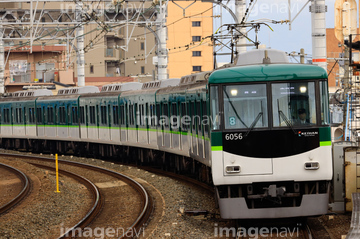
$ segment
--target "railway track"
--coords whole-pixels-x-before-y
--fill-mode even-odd
[[[107,169],[91,165],[69,161],[59,160],[59,164],[63,167],[65,165],[71,167],[76,167],[78,172],[80,167],[83,171],[90,170],[95,171],[120,180],[128,185],[136,191],[141,198],[141,208],[140,213],[136,215],[136,219],[130,225],[125,227],[127,230],[122,233],[119,238],[133,238],[133,232],[140,232],[150,216],[152,209],[152,202],[150,197],[147,192],[142,185],[130,178],[124,175]],[[76,230],[77,227],[83,228],[87,226],[91,227],[99,221],[103,212],[110,211],[103,208],[100,216],[96,211],[100,211],[100,209],[96,209],[94,214],[89,212],[87,215],[89,219],[84,219],[72,228],[65,233],[59,238],[66,238],[70,235],[73,236],[72,231]],[[48,158],[32,156],[26,156],[15,154],[0,154],[0,156],[16,158],[21,158],[38,167],[46,167],[53,170],[54,168],[50,166],[43,165],[43,163],[54,163],[54,158]],[[102,198],[100,195],[100,198],[96,199],[101,205]],[[64,174],[63,169],[60,173]],[[41,165],[37,162],[41,161]],[[98,216],[93,216],[96,214]]]
[[[30,190],[30,181],[29,179],[24,173],[17,169],[8,165],[0,163],[0,167],[14,174],[20,179],[22,187],[19,194],[18,194],[11,200],[3,205],[0,205],[0,215],[8,211],[14,207],[22,201],[26,196]]]

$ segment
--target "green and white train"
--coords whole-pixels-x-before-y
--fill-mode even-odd
[[[210,72],[206,72],[158,82],[113,84],[105,86],[98,93],[92,87],[63,89],[54,97],[45,90],[30,92],[18,92],[11,97],[0,98],[0,142],[2,147],[36,151],[45,151],[112,158],[138,164],[154,164],[165,169],[196,176],[199,180],[211,183],[216,187],[216,195],[222,218],[240,219],[251,218],[278,218],[317,215],[327,213],[330,183],[332,176],[331,143],[329,120],[327,75],[324,69],[313,65],[291,64],[287,62],[285,54],[279,51],[267,50],[268,56],[263,64],[264,50],[254,50],[240,56],[237,65]],[[305,113],[305,118],[299,119],[299,113]]]

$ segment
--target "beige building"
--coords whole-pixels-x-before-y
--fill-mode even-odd
[[[180,78],[181,76],[202,71],[213,70],[213,47],[209,36],[213,35],[213,20],[212,16],[213,12],[212,7],[212,3],[200,2],[196,2],[193,4],[186,1],[177,1],[176,4],[169,1],[167,21],[168,29],[168,36],[167,47],[169,50],[169,57],[168,70],[170,78]],[[185,8],[185,17],[184,12],[182,8]],[[175,4],[181,5],[181,8]],[[192,4],[188,9],[186,7]]]
[[[102,19],[96,24],[87,24],[84,29],[85,35],[85,84],[100,86],[111,83],[135,81],[143,82],[155,79],[156,75],[156,68],[153,62],[153,58],[156,54],[155,38],[154,34],[144,27],[122,26],[114,23],[115,28],[110,28],[108,32],[101,32]],[[67,49],[67,42],[58,40],[45,41],[41,40],[34,42],[32,52],[27,46],[26,40],[22,41],[11,40],[11,37],[18,37],[15,31],[10,38],[5,40],[5,54],[9,56],[5,67],[6,91],[11,92],[34,85],[59,88],[54,82],[58,82],[68,85],[77,85],[77,58],[74,48],[71,54],[69,67],[65,68],[68,60]],[[182,8],[169,1],[167,22],[168,28],[168,35],[167,48],[169,49],[168,74],[170,78],[179,77],[196,72],[211,70],[213,66],[212,48],[210,38],[205,37],[212,35],[212,3],[205,3],[197,2],[186,9],[184,17]],[[59,22],[65,22],[70,21],[66,15],[55,14],[53,10],[75,10],[75,5],[71,2],[46,3],[46,9],[49,13],[44,15],[39,22],[52,22],[54,18]],[[30,8],[30,3],[0,3],[0,17],[4,17],[5,21],[13,21],[25,14],[25,10]],[[10,70],[20,62],[27,70],[21,73]],[[125,20],[115,13],[111,16],[115,20]],[[190,3],[184,2],[176,2],[185,8]],[[131,38],[126,39],[126,33],[132,33]],[[39,19],[37,14],[34,19]]]

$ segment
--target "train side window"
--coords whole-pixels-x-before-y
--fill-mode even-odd
[[[139,109],[140,107],[139,112],[140,110],[139,114],[140,113],[139,117],[140,117],[138,121],[139,121],[139,125],[143,126],[144,124],[144,106],[142,103],[140,106],[139,104]]]
[[[191,102],[190,105],[190,112],[192,120],[192,132],[195,133],[196,129],[196,123],[197,125],[196,119],[195,104],[195,102]]]
[[[197,133],[200,133],[198,134],[202,133],[201,126],[201,116],[202,118],[201,112],[202,114],[201,109],[201,105],[200,101],[197,101],[196,104],[196,116],[197,120],[196,118],[197,124]]]
[[[119,112],[118,108],[119,109],[117,105],[115,106],[114,104],[113,109],[113,124],[115,125],[119,125]]]
[[[160,120],[161,118],[160,119],[161,114],[160,109],[160,105],[158,102],[156,105],[156,119],[157,119],[155,123],[157,124],[155,125],[159,125]]]
[[[190,124],[189,117],[187,114],[186,109],[186,104],[187,103],[183,102],[181,104],[181,128],[183,132],[188,131],[188,125]]]
[[[73,124],[77,124],[78,122],[78,108],[73,106],[72,109],[72,120]]]
[[[35,117],[34,112],[34,108],[29,108],[29,118],[28,116],[29,120],[29,123],[35,123],[35,119],[34,115]]]
[[[43,118],[42,117],[43,113],[42,112],[42,108],[40,107],[38,107],[36,113],[36,117],[37,115],[36,120],[37,118],[37,123],[43,123]]]
[[[150,107],[151,123],[152,126],[156,126],[156,121],[159,120],[155,118],[157,118],[156,115],[155,105],[153,104],[151,104]]]
[[[207,107],[207,103],[206,101],[202,101],[202,123],[204,130],[204,135],[208,135],[209,129],[209,124],[210,124],[208,116]]]
[[[219,109],[219,101],[218,86],[211,86],[210,89],[210,110],[211,114],[210,119],[209,119],[212,126],[212,130],[218,130],[220,129],[220,125],[221,119]]]
[[[170,120],[171,124],[171,128],[174,129],[178,130],[179,126],[178,125],[179,121],[178,123],[177,110],[177,103],[172,103],[172,110],[171,115],[172,113]]]
[[[139,121],[138,123],[137,114],[137,113],[139,109],[138,108],[138,104],[136,103],[134,104],[134,108],[133,115],[134,113],[133,120],[134,122],[133,123],[134,125],[138,125]]]
[[[133,125],[134,111],[134,106],[133,105],[129,105],[129,124],[132,125]]]
[[[59,123],[61,124],[65,124],[66,122],[66,115],[65,108],[64,106],[60,106],[59,109]]]
[[[144,123],[146,126],[149,125],[149,118],[148,120],[149,114],[149,106],[147,102],[145,105],[145,114]]]
[[[121,116],[120,120],[121,118],[121,125],[125,125],[125,107],[126,106],[122,105],[120,107],[120,115],[121,113],[120,118]]]
[[[106,125],[107,123],[107,117],[106,106],[101,106],[100,109],[101,113],[100,111],[101,117],[101,124]]]
[[[54,124],[54,118],[53,107],[48,107],[47,110],[47,114],[48,124]]]
[[[166,103],[164,104],[163,105],[163,117],[164,121],[163,124],[164,122],[164,127],[168,128],[169,126],[169,115],[168,104]]]
[[[90,113],[90,124],[95,124],[95,106],[91,106],[89,107]]]
[[[85,124],[85,115],[84,106],[81,106],[80,109],[80,122],[81,124]]]

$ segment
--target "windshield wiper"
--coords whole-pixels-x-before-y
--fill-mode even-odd
[[[288,127],[290,127],[294,133],[294,134],[298,134],[297,133],[292,126],[292,124],[286,116],[281,110],[277,111],[279,112],[280,117],[282,117]]]
[[[259,113],[255,119],[246,133],[244,137],[247,137],[248,135],[253,129],[263,114],[263,112],[259,112]]]

